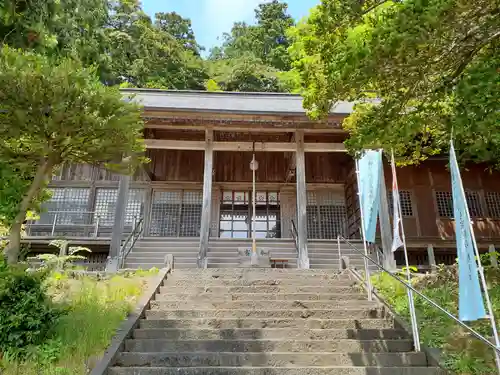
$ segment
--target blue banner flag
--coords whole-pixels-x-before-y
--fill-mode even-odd
[[[463,321],[473,321],[487,317],[486,313],[479,280],[477,264],[475,258],[475,254],[470,222],[470,217],[467,205],[459,169],[453,145],[451,141],[450,154],[450,163],[452,186],[453,203],[458,260],[459,280],[459,319]]]
[[[358,181],[359,197],[364,224],[365,240],[368,242],[375,242],[376,229],[377,225],[377,221],[380,205],[380,189],[382,166],[382,154],[381,150],[366,150],[358,162]]]

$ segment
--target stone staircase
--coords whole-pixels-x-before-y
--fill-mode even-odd
[[[125,268],[136,269],[148,269],[155,267],[161,268],[166,254],[173,254],[177,269],[196,268],[199,245],[199,238],[161,238],[149,237],[139,239],[125,261]],[[238,248],[251,248],[252,241],[243,239],[226,239],[212,238],[209,243],[208,258],[208,268],[238,268],[238,257],[237,252]],[[339,270],[339,260],[337,240],[310,240],[308,244],[311,269],[322,269]],[[287,259],[289,268],[297,268],[297,257],[294,240],[290,239],[262,239],[257,241],[257,247],[269,250],[273,258]],[[363,257],[345,243],[341,241],[341,255],[349,257],[351,268],[363,269]],[[360,240],[354,243],[360,250],[364,249]]]
[[[355,288],[348,271],[341,274],[322,270],[215,269],[211,270],[174,270],[131,338],[125,342],[124,351],[119,353],[113,366],[108,371],[108,375],[431,375],[446,374],[442,369],[427,367],[426,354],[412,352],[412,342],[405,332],[395,328],[393,321],[376,302],[367,302],[365,295]]]

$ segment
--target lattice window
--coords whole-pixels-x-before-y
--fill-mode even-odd
[[[453,212],[452,192],[437,191],[435,193],[436,202],[438,211],[438,213],[440,217],[450,218],[454,217]]]
[[[118,191],[116,188],[98,188],[96,190],[94,221],[96,222],[99,217],[99,226],[113,226],[114,222],[115,213]]]
[[[145,193],[145,189],[130,189],[129,194],[127,205],[125,213],[125,225],[133,225],[139,218],[143,216],[144,209]]]
[[[402,215],[404,217],[413,217],[412,195],[410,191],[400,190],[399,193],[400,203]],[[392,191],[388,191],[388,200],[389,214],[392,215],[394,210],[393,201]]]
[[[483,217],[483,211],[482,206],[480,200],[480,196],[478,192],[474,191],[466,191],[465,194],[468,207],[471,218],[474,218]]]
[[[115,216],[116,204],[118,196],[118,189],[114,188],[98,188],[96,191],[94,221],[95,223],[99,217],[99,226],[113,226],[115,221]],[[132,226],[136,220],[138,220],[143,213],[145,194],[144,189],[130,189],[127,204],[125,211],[125,226]]]
[[[150,235],[154,236],[175,237],[196,237],[200,235],[203,196],[201,191],[154,191],[151,213]]]
[[[486,201],[488,212],[488,213],[491,218],[500,219],[500,193],[496,192],[486,192]]]
[[[346,236],[346,210],[345,203],[334,192],[324,191],[322,192],[307,192],[307,206],[306,210],[307,222],[308,238],[315,239],[333,239],[340,235]]]
[[[84,224],[90,219],[88,215],[88,205],[90,189],[86,188],[53,188],[51,191],[52,195],[50,199],[42,205],[42,212],[38,224],[48,224],[53,223],[57,212],[57,224],[69,224],[73,225],[78,224]]]
[[[452,194],[451,192],[444,192],[436,192],[436,201],[438,209],[438,213],[440,217],[454,218],[454,214]],[[483,217],[483,209],[481,204],[480,197],[479,193],[475,191],[466,191],[465,195],[468,208],[471,218]]]
[[[180,230],[179,237],[196,237],[200,235],[201,223],[202,209],[203,193],[200,191],[185,191],[184,193],[180,217]]]

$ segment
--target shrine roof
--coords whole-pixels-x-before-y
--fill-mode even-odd
[[[305,114],[303,107],[303,98],[299,95],[292,94],[274,93],[220,92],[192,91],[166,90],[150,89],[124,89],[120,90],[126,95],[134,94],[133,100],[143,105],[145,109],[170,110],[205,112],[219,112],[257,114],[269,114],[298,115]],[[354,102],[341,101],[332,107],[331,114],[342,115],[352,114]]]

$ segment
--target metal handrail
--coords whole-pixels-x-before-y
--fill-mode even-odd
[[[27,234],[31,236],[31,227],[51,227],[51,236],[54,236],[56,231],[57,226],[70,227],[86,228],[93,227],[95,228],[93,232],[94,237],[98,236],[99,227],[102,214],[96,211],[91,211],[51,210],[42,212],[42,214],[52,214],[53,216],[51,222],[43,223],[39,222],[43,219],[41,215],[38,219],[31,219],[26,222]],[[86,217],[84,221],[89,221],[82,223],[58,223],[58,219],[60,219],[61,215],[67,215],[76,214]]]
[[[131,232],[120,249],[119,257],[120,267],[121,268],[123,267],[125,260],[134,246],[137,240],[143,232],[144,228],[143,222],[144,224],[144,218],[142,217],[135,223]]]
[[[371,262],[381,270],[389,275],[403,285],[408,289],[415,293],[441,312],[467,330],[475,337],[479,340],[485,343],[486,345],[495,350],[495,352],[500,354],[500,348],[497,348],[496,345],[469,326],[461,321],[459,319],[417,290],[412,286],[388,270],[371,258],[365,255],[363,251],[354,246],[351,242],[342,236],[338,236],[354,250],[358,252],[366,259]]]
[[[296,252],[297,254],[299,253],[298,240],[298,232],[295,223],[293,219],[291,219],[292,228],[291,229],[292,238],[293,238],[295,245]]]

